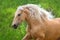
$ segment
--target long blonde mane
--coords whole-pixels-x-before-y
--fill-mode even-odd
[[[17,10],[20,9],[18,10],[23,10],[23,7],[25,7],[29,8],[30,13],[30,17],[38,19],[41,19],[41,17],[46,17],[48,20],[53,19],[53,14],[52,16],[51,12],[49,12],[42,8],[37,5],[33,4],[26,4],[28,5],[19,6]]]

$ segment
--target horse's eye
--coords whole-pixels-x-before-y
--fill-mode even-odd
[[[18,14],[19,17],[21,14]]]

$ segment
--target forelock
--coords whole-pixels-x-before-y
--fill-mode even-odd
[[[20,6],[16,9],[19,10],[23,10],[23,6]]]

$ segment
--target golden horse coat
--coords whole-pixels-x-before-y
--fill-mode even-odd
[[[38,40],[60,40],[60,18],[53,18],[52,14],[44,9],[38,6],[39,5],[32,4],[28,4],[26,5],[20,6],[18,7],[16,13],[15,11],[15,16],[12,24],[14,28],[17,28],[18,24],[19,24],[23,21],[26,20],[28,26],[27,27],[27,32],[25,36],[22,40],[33,40],[31,39]]]

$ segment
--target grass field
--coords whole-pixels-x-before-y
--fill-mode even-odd
[[[14,16],[14,12],[15,12],[17,7],[21,5],[28,4],[30,4],[28,3],[40,5],[45,9],[51,9],[53,13],[55,16],[56,17],[60,17],[60,0],[0,0],[0,40],[21,40],[25,34],[26,33],[25,30],[26,25],[24,21],[21,25],[22,26],[19,26],[16,30],[11,27],[11,24]]]

